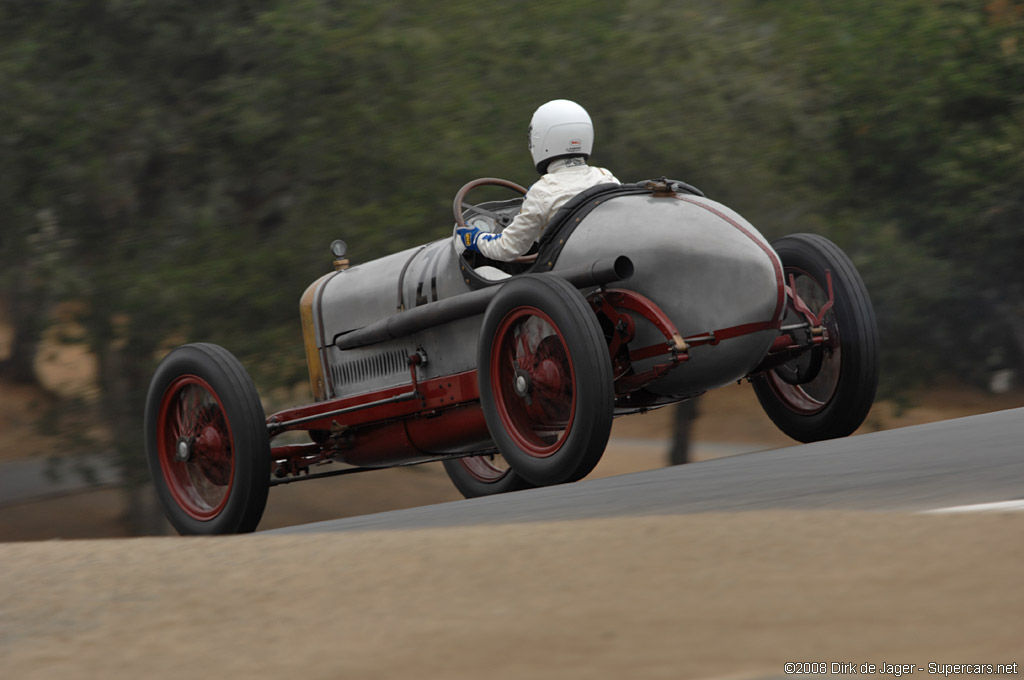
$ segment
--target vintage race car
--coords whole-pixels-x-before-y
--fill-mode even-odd
[[[794,234],[770,243],[743,217],[682,182],[664,179],[633,184],[601,184],[575,197],[554,216],[533,253],[509,264],[489,261],[448,238],[350,267],[341,241],[332,244],[336,269],[314,282],[302,296],[299,307],[314,402],[266,416],[254,384],[240,363],[222,347],[199,343],[171,351],[154,373],[146,406],[147,457],[158,494],[173,525],[186,535],[252,532],[261,520],[270,485],[439,460],[462,494],[471,497],[581,480],[597,465],[606,446],[613,418],[675,403],[748,378],[767,414],[782,431],[803,443],[849,435],[862,423],[874,400],[878,376],[878,343],[875,317],[867,291],[852,263],[834,243],[814,234]],[[467,204],[470,191],[491,184],[525,195],[525,189],[507,181],[484,177],[462,187],[454,201],[455,222],[498,232],[516,215],[523,197]]]

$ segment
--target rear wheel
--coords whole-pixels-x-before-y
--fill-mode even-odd
[[[754,390],[765,412],[785,434],[803,443],[848,436],[862,424],[874,401],[878,379],[878,335],[876,319],[866,287],[851,261],[834,243],[823,237],[811,234],[793,234],[771,243],[781,260],[787,281],[793,276],[797,294],[812,312],[818,315],[828,301],[828,279],[830,274],[834,295],[834,306],[825,313],[822,323],[827,336],[824,344],[785,364],[755,377],[753,381]],[[801,320],[791,303],[786,322]]]
[[[447,474],[459,491],[467,498],[492,495],[536,487],[515,473],[499,452],[487,455],[445,460],[443,464]]]
[[[166,357],[155,372],[147,397],[145,425],[147,459],[157,492],[169,521],[182,534],[229,534],[255,531],[264,510],[269,489],[270,450],[264,412],[254,385],[242,366],[231,354],[219,346],[208,344],[193,344],[177,348]]]
[[[478,354],[478,371],[481,402],[492,438],[514,474],[535,485],[542,486],[583,479],[597,464],[607,444],[613,415],[614,395],[610,360],[598,320],[581,294],[569,283],[552,275],[525,275],[507,282],[489,305],[482,324]]]

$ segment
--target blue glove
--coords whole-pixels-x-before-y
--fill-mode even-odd
[[[476,227],[470,227],[461,227],[456,229],[457,236],[466,249],[467,250],[479,253],[477,242],[482,231]]]

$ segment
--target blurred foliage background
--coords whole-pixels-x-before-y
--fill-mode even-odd
[[[830,236],[851,255],[865,278],[878,312],[884,350],[883,395],[938,376],[982,384],[993,370],[1024,367],[1024,4],[1005,0],[690,0],[642,0],[485,3],[456,0],[160,0],[0,0],[0,295],[14,331],[12,353],[0,368],[8,379],[31,382],[39,338],[60,302],[75,312],[81,337],[98,359],[100,397],[96,406],[123,460],[140,460],[142,405],[155,362],[169,346],[195,340],[219,342],[241,356],[263,385],[288,384],[305,379],[296,302],[307,284],[329,268],[329,241],[344,237],[355,263],[450,233],[450,198],[463,183],[478,176],[500,176],[528,185],[535,179],[526,147],[526,126],[535,107],[551,98],[573,98],[591,111],[597,135],[593,160],[628,182],[663,175],[688,181],[743,214],[770,237],[807,230]]]

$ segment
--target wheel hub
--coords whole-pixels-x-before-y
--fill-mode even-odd
[[[529,374],[521,369],[518,369],[515,374],[513,380],[513,388],[517,396],[524,398],[528,396],[531,390],[532,382]]]
[[[177,462],[185,462],[189,461],[192,455],[194,446],[194,438],[190,436],[185,438],[184,436],[179,438],[176,444],[174,457]]]

